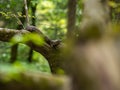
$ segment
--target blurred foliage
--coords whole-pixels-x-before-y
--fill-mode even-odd
[[[66,27],[67,25],[67,0],[56,0],[58,1],[54,0],[42,0],[38,3],[37,8],[36,16],[37,18],[36,24],[37,26],[38,27],[47,35],[51,38],[54,39],[64,39],[65,37],[65,35],[67,31]],[[80,23],[82,18],[82,9],[83,5],[82,4],[82,0],[79,0],[76,9],[77,7],[76,18],[77,16],[76,22],[77,20],[76,26],[79,26]]]
[[[120,2],[116,0],[110,0],[109,3],[108,3],[111,8],[111,18],[113,22],[119,22],[120,16]]]
[[[37,23],[36,21],[37,27],[39,27],[42,31],[43,29],[43,32],[51,38],[53,39],[60,38],[64,38],[64,36],[67,30],[66,29],[66,21],[67,5],[67,1],[59,0],[55,1],[57,0],[43,0],[39,2],[37,6],[37,11],[36,15],[37,19]]]
[[[6,43],[0,42],[0,63],[4,62],[8,62],[10,57],[10,49],[11,45],[8,43]]]
[[[108,5],[109,3],[109,7],[110,6],[113,8],[115,8],[117,5],[118,4],[113,1],[109,1]]]
[[[22,43],[26,43],[30,41],[39,46],[41,46],[45,43],[43,37],[42,37],[39,35],[35,33],[28,33],[30,34],[21,35],[17,35],[12,38],[11,41],[13,44]]]
[[[46,63],[43,57],[41,60],[42,61],[31,63],[32,64],[25,62],[17,61],[12,64],[8,63],[0,63],[0,72],[7,72],[10,76],[11,78],[11,75],[15,75],[13,74],[26,71],[33,71],[31,72],[36,71],[40,71],[46,73],[50,73],[50,69],[47,68],[49,68],[47,64],[47,61]],[[44,65],[42,64],[40,63],[44,63]],[[9,80],[9,77],[7,77],[8,78]]]
[[[12,28],[16,28],[17,24],[18,26],[17,21],[18,21],[14,15],[16,15],[19,11],[20,13],[24,4],[19,4],[24,2],[22,1],[24,0],[0,0],[0,20],[1,24],[0,22],[0,27]]]

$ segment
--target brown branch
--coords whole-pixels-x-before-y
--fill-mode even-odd
[[[33,43],[33,42],[30,41],[26,44],[29,46],[34,50],[40,53],[46,57],[48,60],[49,53],[53,53],[51,51],[55,48],[60,44],[60,41],[57,41],[51,40],[40,31],[34,27],[34,29],[32,28],[34,31],[35,32],[39,34],[40,35],[42,35],[45,40],[46,43],[42,46],[38,46]],[[29,31],[26,30],[17,30],[4,28],[0,28],[0,41],[8,42],[12,37],[18,34],[28,34],[32,32],[28,32],[31,30],[31,29],[26,28],[29,30]]]
[[[29,20],[28,13],[27,0],[24,0],[25,9],[26,15],[26,23],[28,27],[29,24]]]
[[[37,45],[31,41],[29,41],[26,43],[24,43],[34,50],[42,54],[48,61],[50,65],[52,72],[55,72],[54,68],[55,70],[56,66],[57,68],[60,67],[60,63],[58,63],[59,61],[55,59],[57,58],[59,53],[60,53],[60,51],[62,44],[61,46],[61,41],[59,40],[52,40],[43,34],[40,30],[33,26],[30,26],[26,28],[28,30],[17,30],[4,28],[0,28],[0,41],[9,42],[9,41],[13,36],[21,34],[22,35],[32,33],[36,33],[40,35],[44,38],[45,42],[45,44],[41,46]]]
[[[8,42],[14,35],[19,34],[21,34],[30,33],[26,30],[20,30],[22,31],[18,30],[10,29],[4,28],[0,28],[0,40],[6,42]]]
[[[17,90],[70,90],[70,80],[67,76],[63,76],[59,77],[60,76],[50,75],[44,74],[37,72],[22,72],[15,74],[19,77],[15,78],[17,77],[11,77],[9,81],[6,81],[6,77],[10,76],[9,75],[9,74],[4,72],[3,74],[1,71],[0,76],[0,90],[11,90],[9,89]]]

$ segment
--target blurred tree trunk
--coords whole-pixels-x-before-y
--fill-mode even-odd
[[[18,44],[16,44],[12,46],[11,49],[11,55],[10,62],[12,63],[17,59],[18,49]],[[24,28],[24,26],[23,26],[25,22],[25,18],[23,17],[19,18],[20,22],[21,21],[17,27],[18,30],[20,30]],[[23,6],[22,11],[22,16],[25,15],[25,10]]]
[[[70,37],[71,37],[71,36],[73,33],[75,29],[76,19],[76,8],[77,0],[68,0],[68,20],[67,24],[68,22],[67,29],[67,36]]]
[[[115,24],[116,22],[116,24],[120,22],[120,10],[119,12],[120,4],[120,0],[109,0],[112,1],[117,5],[115,7],[111,6],[110,7],[110,13],[111,19]]]
[[[0,90],[71,90],[70,87],[71,89],[70,84],[70,79],[68,77],[64,76],[58,77],[60,76],[50,75],[44,74],[36,72],[25,72],[14,74],[18,76],[18,77],[13,76],[9,81],[5,81],[7,76],[8,77],[10,76],[6,73],[1,73],[0,71]]]
[[[12,64],[17,58],[18,50],[18,46],[20,45],[16,44],[12,46],[11,49],[11,57],[10,60]],[[24,26],[23,26],[25,23],[25,17],[22,17],[18,19],[22,22],[18,25],[17,29],[19,30],[24,29]],[[22,16],[26,15],[25,14],[25,7],[23,7],[22,12]],[[27,5],[29,8],[30,2],[30,0],[27,0]],[[30,62],[32,60],[29,60],[33,57],[29,56],[28,61]],[[29,54],[33,54],[31,53],[34,51],[30,50]],[[33,23],[35,23],[35,20],[32,19]]]
[[[35,26],[36,24],[35,25],[36,21],[36,20],[35,16],[37,4],[33,5],[32,4],[30,5],[32,14],[31,13],[32,19],[32,25]],[[30,62],[32,62],[33,51],[30,47],[28,60]]]
[[[68,16],[68,19],[67,24],[68,22],[67,29],[67,36],[71,42],[73,39],[70,37],[72,37],[75,30],[76,16],[76,8],[77,0],[69,0],[68,3],[68,14],[67,12]],[[58,73],[59,69],[63,68],[61,69],[63,69],[64,64],[63,66],[64,60],[65,59],[62,59],[64,55],[60,53],[64,53],[60,51],[62,50],[57,50],[59,51],[55,50],[58,49],[53,47],[53,49],[56,49],[52,51],[56,53],[57,54],[50,54],[49,59],[48,61],[51,69],[52,74],[53,73]],[[67,49],[63,49],[62,47],[59,48],[65,50]],[[67,44],[69,47],[68,43]],[[59,44],[57,45],[59,46]],[[60,45],[61,46],[61,43]]]
[[[116,7],[114,12],[115,14],[115,21],[116,23],[120,23],[120,9],[119,11],[120,7],[120,0],[114,0],[117,5],[117,7]]]
[[[108,7],[110,8],[110,18],[112,22],[113,20],[113,13],[115,12],[113,7],[112,6]],[[114,0],[109,0],[112,1]]]
[[[110,70],[111,65],[116,67],[118,65],[114,64],[117,62],[113,60],[115,59],[109,59],[110,55],[113,55],[113,51],[112,53],[113,47],[109,44],[111,43],[105,43],[106,41],[102,41],[101,38],[105,33],[107,29],[108,31],[109,17],[109,13],[108,0],[99,0],[83,0],[84,4],[84,9],[83,18],[81,24],[81,26],[79,30],[78,37],[74,38],[76,39],[76,42],[73,41],[71,45],[72,46],[68,45],[68,49],[67,47],[65,52],[64,50],[64,55],[66,55],[66,57],[63,57],[64,61],[64,69],[68,75],[72,78],[73,90],[120,90],[115,88],[117,88],[114,81],[110,80],[113,79],[115,78],[113,77],[112,76],[111,78],[110,73],[112,73]],[[71,22],[74,24],[72,21],[72,17],[69,21],[68,19],[68,31],[71,26],[72,26]],[[73,37],[69,37],[68,40],[72,40]],[[71,10],[73,10],[72,3],[71,4]],[[108,67],[107,65],[106,67],[105,63],[109,63]],[[107,53],[105,54],[101,54],[105,52]],[[109,73],[108,71],[110,71],[111,72]],[[118,77],[117,73],[116,76]],[[75,13],[71,14],[74,15],[74,14]],[[107,46],[110,45],[110,47]],[[73,0],[69,0],[71,1]]]
[[[16,44],[12,46],[11,49],[11,54],[10,61],[11,63],[15,62],[15,61],[17,58],[18,48],[18,44]]]

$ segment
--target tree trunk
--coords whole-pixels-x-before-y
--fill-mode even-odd
[[[11,77],[11,79],[7,81],[6,78],[7,77],[11,76],[10,75],[5,73],[6,72],[2,73],[0,71],[0,90],[71,90],[70,85],[70,79],[68,77],[64,76],[61,77],[53,75],[42,74],[37,72],[30,72],[26,71],[28,72],[16,73],[14,74],[17,76]]]
[[[37,4],[33,5],[30,6],[32,11],[32,16],[31,14],[32,18],[32,25],[35,26],[36,24],[35,25],[36,21],[36,20],[35,16]],[[30,47],[28,60],[30,62],[32,62],[33,51]]]
[[[118,88],[119,86],[111,79],[117,78],[116,81],[119,77],[119,74],[115,74],[115,76],[111,76],[110,73],[113,73],[118,72],[117,62],[113,59],[117,58],[113,56],[116,54],[112,51],[114,51],[114,47],[116,47],[109,43],[111,43],[111,41],[106,42],[102,37],[104,37],[106,30],[108,30],[109,22],[109,12],[108,1],[106,0],[97,0],[84,0],[84,9],[83,18],[79,32],[79,36],[77,37],[76,38],[76,42],[72,42],[72,44],[71,45],[67,43],[68,46],[69,47],[64,49],[63,56],[67,55],[65,56],[67,57],[63,57],[63,63],[65,72],[72,78],[73,90],[119,90]],[[115,72],[110,71],[111,66],[113,66],[115,68]],[[112,54],[113,55],[111,59],[109,58]],[[106,63],[108,63],[108,62],[110,63],[106,66],[105,62]],[[72,40],[73,37],[67,39]]]
[[[74,33],[76,21],[76,8],[77,0],[68,0],[68,23],[67,28],[68,32],[67,30],[67,36],[70,37],[72,37],[70,36]]]
[[[18,44],[16,44],[12,46],[11,49],[11,56],[10,61],[11,63],[15,62],[15,61],[17,58],[18,48]],[[25,18],[21,17],[22,18],[19,18],[21,22],[22,23],[18,25],[17,29],[19,30],[23,29],[23,25],[25,22]],[[23,6],[22,12],[22,16],[25,15],[25,11]]]
[[[117,5],[119,5],[113,10],[117,10],[112,12],[116,13],[115,14],[115,21],[116,23],[120,23],[120,12],[119,9],[120,7],[119,3],[120,5],[120,0],[114,0]]]

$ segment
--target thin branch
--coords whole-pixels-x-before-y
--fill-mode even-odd
[[[26,15],[26,23],[28,27],[29,25],[29,20],[28,13],[27,0],[24,0],[25,9]]]

